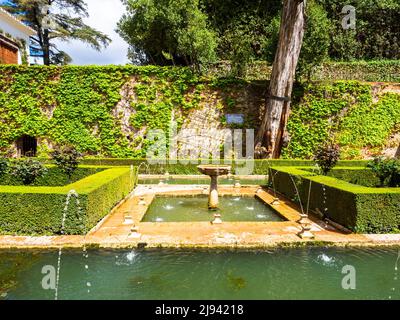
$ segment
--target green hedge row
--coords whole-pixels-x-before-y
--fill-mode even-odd
[[[128,167],[117,167],[107,169],[66,186],[60,187],[4,186],[0,186],[0,234],[23,235],[52,235],[61,233],[62,218],[68,194],[72,189],[78,193],[79,207],[75,197],[71,197],[66,216],[65,227],[65,234],[74,234],[81,235],[93,228],[109,211],[133,189],[136,178],[136,169],[132,170]]]
[[[57,167],[51,165],[47,165],[48,172],[42,177],[36,179],[32,186],[64,186],[78,181],[88,176],[99,172],[104,170],[104,168],[87,166],[82,166],[78,167],[72,176],[71,179]],[[0,185],[7,185],[20,186],[24,184],[10,173],[0,176]]]
[[[335,168],[328,173],[328,176],[331,176],[340,180],[343,180],[350,183],[367,187],[380,187],[380,180],[374,174],[371,169],[367,168],[360,168],[344,167],[342,168]]]
[[[272,167],[273,177],[273,181],[270,182],[278,192],[294,200],[301,201],[304,210],[307,206],[310,184],[311,182],[311,188],[309,206],[310,210],[321,213],[326,217],[344,226],[357,233],[384,233],[399,232],[400,226],[400,188],[374,188],[356,185],[333,177],[317,175],[309,171],[301,170],[301,168],[285,167]]]
[[[312,77],[313,80],[321,81],[322,80],[355,80],[377,82],[400,82],[400,60],[379,60],[377,61],[365,61],[343,62],[328,62],[317,68]]]
[[[86,165],[105,166],[127,166],[129,165],[140,166],[139,173],[142,174],[163,174],[168,171],[171,174],[199,174],[197,167],[201,162],[201,160],[189,162],[188,160],[177,160],[176,163],[170,163],[166,160],[159,164],[151,164],[145,159],[103,158],[86,158],[81,162]],[[232,165],[233,173],[238,174],[242,172],[237,168],[243,168],[246,166],[252,171],[249,174],[263,175],[268,174],[268,171],[271,166],[313,166],[316,164],[311,160],[295,160],[287,159],[269,160],[261,159],[259,160],[237,160]],[[359,160],[343,160],[338,162],[338,166],[355,167],[365,167],[369,161]],[[204,161],[208,163],[210,161]]]
[[[311,80],[322,81],[353,80],[380,82],[400,82],[400,60],[382,60],[364,61],[356,60],[350,62],[328,61],[317,67],[313,72],[311,76]],[[267,61],[255,61],[247,66],[244,76],[246,80],[269,80],[270,78],[272,68]],[[230,65],[229,61],[217,65],[211,70],[210,75],[214,76],[229,75]]]

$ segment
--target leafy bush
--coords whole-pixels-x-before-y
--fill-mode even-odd
[[[330,34],[331,39],[330,57],[339,60],[360,59],[380,59],[384,58],[391,59],[399,59],[400,55],[400,47],[398,37],[400,30],[400,26],[398,22],[400,18],[400,2],[389,0],[375,2],[368,0],[354,0],[346,2],[342,0],[317,0],[326,11],[333,27]],[[344,16],[341,11],[345,4],[352,4],[356,9],[356,29],[352,30],[342,28],[341,22]]]
[[[65,147],[57,149],[51,153],[51,156],[54,161],[61,171],[65,173],[69,178],[70,179],[78,167],[81,157],[82,159],[82,154],[75,149],[74,147],[68,147],[70,146],[66,147]]]
[[[214,31],[208,27],[207,15],[200,10],[199,0],[156,0],[139,0],[135,1],[124,1],[128,11],[121,19],[118,24],[118,31],[122,38],[127,41],[130,46],[129,55],[133,62],[140,63],[150,63],[162,65],[193,65],[199,70],[201,66],[206,65],[216,59],[215,51],[217,46],[217,37]]]
[[[29,185],[33,183],[38,178],[44,176],[47,172],[47,168],[40,162],[36,160],[28,159],[24,160],[22,160],[17,162],[14,166],[12,174],[22,181],[24,185]]]
[[[380,186],[383,187],[387,185],[390,187],[394,187],[398,186],[399,182],[400,166],[400,161],[395,159],[386,159],[382,157],[377,157],[370,161],[366,166],[371,169],[374,173],[376,177],[378,177],[380,182]]]
[[[8,166],[8,162],[7,159],[3,158],[0,158],[0,177],[1,177],[5,174],[7,173],[9,165]]]
[[[306,171],[291,167],[276,167],[271,170],[274,177],[274,183],[276,190],[289,198],[293,198],[296,194],[296,190],[291,181],[291,176],[300,176],[303,182],[298,187],[300,198],[304,206],[309,205],[310,210],[317,212],[322,212],[324,216],[358,233],[398,233],[400,224],[400,189],[392,188],[373,188],[356,185],[328,176],[315,175],[310,171]],[[311,189],[310,198],[308,198],[311,184]]]
[[[330,142],[320,146],[317,150],[314,157],[314,161],[318,164],[322,171],[324,175],[327,175],[330,170],[335,166],[338,161],[340,157],[340,147],[336,144]]]
[[[43,176],[38,178],[29,186],[35,186],[46,187],[44,186],[52,187],[65,186],[72,183],[76,182],[89,176],[104,170],[107,168],[80,166],[74,172],[72,176],[73,177],[69,177],[56,166],[46,166],[48,172]],[[5,186],[22,186],[24,185],[22,181],[12,174],[12,170],[8,170],[10,171],[0,177],[0,185]]]
[[[71,189],[75,190],[78,194],[79,206],[75,198],[71,198],[67,211],[65,223],[65,234],[82,235],[93,227],[119,202],[132,190],[135,179],[129,167],[117,167],[102,171],[78,181],[71,185],[59,187],[42,187],[22,186],[16,187],[0,186],[0,234],[25,235],[50,235],[59,234],[61,229],[62,216],[65,209],[66,196]]]

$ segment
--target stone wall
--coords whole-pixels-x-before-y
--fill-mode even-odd
[[[219,155],[221,148],[230,132],[235,129],[257,129],[260,122],[260,110],[263,110],[267,86],[266,82],[262,81],[253,83],[237,85],[221,90],[206,88],[201,95],[201,100],[198,106],[194,109],[188,111],[184,111],[178,108],[172,111],[171,122],[173,123],[179,118],[183,119],[183,123],[175,130],[176,136],[173,141],[176,145],[179,157],[190,158],[207,158],[211,155]],[[113,110],[114,117],[118,119],[123,134],[130,138],[131,141],[143,141],[148,132],[146,126],[139,129],[131,126],[130,119],[135,113],[134,105],[137,101],[134,88],[138,83],[136,78],[133,78],[125,84],[120,91],[121,99]],[[226,114],[242,114],[244,120],[243,124],[230,124],[226,122]],[[133,147],[136,149],[141,149],[143,142]],[[231,101],[230,105],[227,101]]]

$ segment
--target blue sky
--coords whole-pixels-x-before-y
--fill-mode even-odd
[[[112,40],[112,42],[108,48],[99,52],[93,49],[89,46],[79,41],[73,41],[65,42],[55,41],[59,49],[68,53],[73,59],[72,64],[78,65],[99,64],[97,65],[116,64],[125,64],[128,62],[127,55],[128,45],[119,36],[115,31],[116,26],[125,9],[120,0],[86,0],[88,7],[89,17],[84,19],[85,23],[101,31],[109,36]],[[5,1],[0,0],[0,3]]]
[[[79,41],[61,42],[56,42],[59,49],[68,53],[73,59],[72,64],[82,65],[93,64],[103,65],[108,64],[125,64],[128,62],[127,55],[128,46],[126,42],[119,37],[115,30],[117,23],[125,10],[121,0],[85,0],[88,6],[89,18],[85,19],[85,23],[107,34],[112,40],[112,42],[107,49],[100,52],[92,49],[87,45]]]

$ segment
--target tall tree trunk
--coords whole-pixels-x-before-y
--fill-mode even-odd
[[[306,0],[284,0],[279,36],[278,46],[273,65],[265,112],[262,123],[256,138],[256,154],[263,157],[267,156],[271,158],[279,158],[280,156],[286,130],[286,125],[290,110],[290,99],[292,91],[296,68],[301,49],[304,32],[304,13]]]
[[[43,61],[44,65],[50,65],[50,48],[49,37],[49,33],[47,29],[45,29],[43,33],[43,44],[42,48],[43,52]]]

